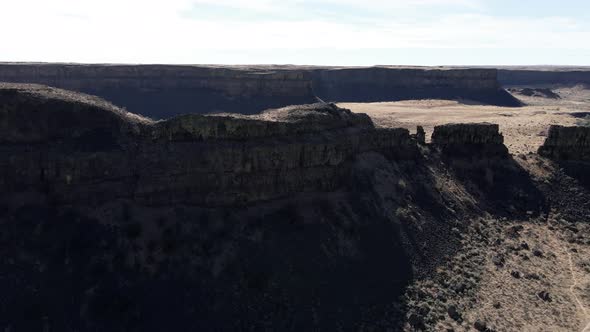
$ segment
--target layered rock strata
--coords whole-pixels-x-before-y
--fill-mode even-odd
[[[466,99],[487,104],[503,106],[521,106],[519,102],[499,86],[496,69],[438,68],[419,67],[415,68],[391,67],[373,67],[371,68],[340,68],[316,70],[313,76],[314,80],[313,84],[314,92],[324,100],[332,100],[346,102],[374,102],[416,99]]]
[[[483,123],[475,123],[473,124],[448,124],[439,126],[435,126],[432,136],[432,144],[441,148],[444,153],[452,155],[477,156],[485,155],[489,157],[497,156],[508,157],[508,151],[505,145],[503,136],[499,131],[499,127],[497,124]]]
[[[247,114],[256,113],[265,109],[297,104],[314,103],[316,99],[312,91],[311,78],[310,73],[300,70],[284,70],[268,68],[190,66],[156,65],[85,65],[63,64],[0,64],[0,82],[27,83],[36,83],[96,95],[122,106],[133,112],[157,119],[168,118],[179,114],[194,113],[232,112]]]
[[[498,69],[498,79],[501,84],[505,86],[522,86],[565,85],[590,84],[590,70],[587,68],[570,68],[566,67],[562,68],[559,67],[555,68],[550,67],[532,68],[523,67],[525,68],[502,68]]]
[[[590,127],[568,127],[556,125],[552,125],[549,129],[547,138],[544,143],[539,149],[539,154],[553,159],[567,161],[590,161]]]
[[[15,64],[5,63],[0,65],[0,82],[37,83],[100,96],[133,112],[157,119],[169,118],[180,114],[195,113],[199,114],[225,112],[248,114],[258,113],[266,109],[291,105],[313,103],[319,98],[326,101],[339,102],[370,102],[412,99],[466,99],[488,104],[507,106],[520,106],[519,102],[499,86],[496,69],[485,69],[410,67],[359,67],[353,68],[274,66],[183,66],[161,65],[87,65],[65,64]]]
[[[324,103],[271,110],[257,115],[186,115],[159,122],[134,115],[97,98],[48,87],[4,84],[0,86],[0,257],[0,318],[0,328],[13,331],[155,331],[174,330],[209,331],[407,330],[424,323],[422,310],[410,312],[403,295],[414,280],[433,275],[461,243],[461,231],[471,217],[491,213],[511,216],[539,210],[539,199],[527,185],[526,178],[505,158],[477,164],[448,154],[444,147],[456,147],[475,152],[481,161],[503,141],[496,125],[454,125],[437,128],[432,145],[424,144],[424,129],[411,136],[406,129],[376,129],[368,117]]]
[[[4,85],[0,90],[1,125],[0,146],[3,155],[10,156],[0,161],[1,181],[5,193],[43,188],[52,198],[62,203],[98,203],[119,198],[131,199],[148,204],[183,204],[209,206],[243,204],[279,198],[299,192],[330,191],[342,185],[354,156],[367,151],[381,151],[387,155],[403,157],[415,153],[416,144],[406,129],[376,129],[366,115],[353,113],[330,104],[320,104],[269,111],[254,117],[211,116],[191,115],[156,122],[135,116],[104,102],[82,95],[76,99],[63,90],[34,86]]]

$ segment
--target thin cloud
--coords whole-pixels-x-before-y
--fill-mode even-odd
[[[307,0],[267,1],[215,0],[215,5],[235,8],[250,9],[254,14],[246,19],[238,19],[239,9],[232,12],[222,10],[210,15],[192,16],[186,14],[212,4],[213,0],[168,0],[165,5],[155,0],[104,0],[100,1],[62,0],[46,1],[21,0],[4,6],[0,14],[0,29],[6,32],[0,45],[0,60],[9,61],[38,60],[48,61],[173,63],[184,62],[219,62],[215,59],[240,59],[240,51],[251,62],[258,62],[255,57],[283,62],[288,52],[311,52],[305,50],[323,50],[337,54],[351,54],[342,50],[366,49],[377,54],[364,60],[389,64],[388,57],[378,58],[378,49],[457,49],[457,58],[465,57],[461,49],[519,49],[530,54],[532,60],[536,55],[531,49],[564,49],[584,51],[590,49],[590,44],[581,42],[590,39],[590,23],[573,17],[507,17],[487,14],[485,1],[449,0],[387,1],[383,0],[367,0],[361,3],[350,0],[338,0],[338,10],[330,11],[332,0],[311,1]],[[259,57],[263,52],[273,52],[277,56]],[[371,11],[353,10],[361,5]],[[362,61],[355,57],[352,61]]]

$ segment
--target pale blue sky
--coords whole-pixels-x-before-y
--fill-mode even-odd
[[[389,0],[132,0],[17,0],[0,4],[0,29],[5,32],[0,47],[0,61],[30,61],[150,63],[288,64],[355,65],[396,64],[407,65],[590,65],[590,1],[576,0],[551,1],[547,0],[415,0],[409,1]]]

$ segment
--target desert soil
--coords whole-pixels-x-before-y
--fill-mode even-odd
[[[545,139],[548,127],[554,124],[567,125],[575,125],[579,119],[575,116],[583,117],[585,112],[590,112],[590,88],[581,86],[554,88],[553,91],[560,95],[562,99],[554,99],[514,95],[528,106],[517,108],[513,108],[479,105],[467,101],[463,102],[440,100],[415,100],[394,102],[372,103],[340,103],[339,106],[350,109],[355,112],[368,113],[378,127],[404,127],[415,133],[416,126],[420,125],[424,127],[428,139],[433,130],[434,126],[448,123],[487,122],[499,124],[501,130],[505,137],[505,143],[513,155],[535,152]]]

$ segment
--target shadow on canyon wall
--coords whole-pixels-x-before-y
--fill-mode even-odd
[[[270,108],[278,108],[290,105],[297,105],[308,104],[317,102],[317,98],[311,94],[306,94],[298,96],[231,96],[213,89],[191,89],[187,88],[169,89],[159,89],[145,90],[129,88],[82,89],[81,92],[99,96],[125,108],[130,111],[155,119],[166,119],[176,115],[192,113],[197,114],[224,113],[255,114]]]
[[[486,212],[494,216],[539,214],[545,209],[544,198],[527,173],[508,155],[497,126],[468,124],[444,127],[434,144],[425,145],[406,130],[375,129],[369,118],[325,103],[279,110],[272,114],[284,122],[267,122],[250,118],[188,118],[183,121],[153,122],[139,119],[108,104],[79,95],[73,102],[69,93],[46,88],[6,87],[3,129],[0,141],[1,168],[0,217],[0,327],[11,330],[112,331],[208,330],[223,331],[402,330],[408,321],[407,299],[402,296],[411,283],[430,274],[462,245],[455,233],[465,230],[470,221]],[[227,204],[210,206],[199,191],[210,186],[231,198],[253,193],[249,200],[221,200]],[[274,130],[284,130],[290,135],[276,136]],[[224,131],[211,131],[221,122]],[[325,177],[332,177],[327,186],[320,181]],[[102,134],[108,144],[99,145]]]
[[[450,170],[441,165],[434,174],[423,159],[403,162],[385,159],[382,155],[370,153],[358,157],[352,179],[340,190],[328,193],[309,193],[241,208],[211,209],[187,206],[151,207],[128,201],[115,201],[94,209],[78,206],[56,206],[40,197],[36,203],[29,203],[14,210],[4,206],[0,240],[3,302],[0,308],[0,324],[16,331],[49,328],[65,331],[87,330],[159,331],[165,329],[188,329],[230,331],[255,331],[266,329],[286,331],[319,330],[357,330],[363,327],[400,330],[406,322],[405,302],[401,296],[411,281],[431,272],[461,245],[450,236],[453,228],[463,229],[471,216],[486,212],[496,216],[512,214],[526,215],[527,211],[542,212],[541,197],[524,171],[510,158],[476,165],[446,160]],[[460,198],[438,187],[436,178],[444,172],[464,186],[474,200],[472,205],[462,205]],[[435,160],[437,151],[427,157]]]

